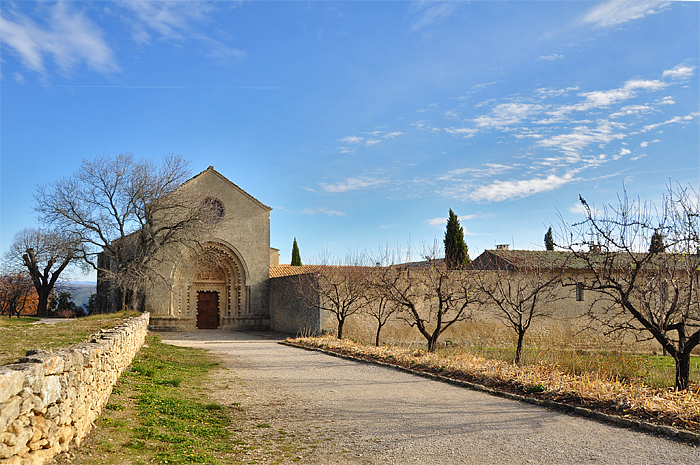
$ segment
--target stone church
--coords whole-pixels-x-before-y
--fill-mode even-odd
[[[268,285],[270,264],[279,264],[279,251],[270,247],[270,209],[211,167],[185,183],[181,188],[196,189],[204,200],[214,206],[220,219],[210,237],[203,245],[217,257],[216,265],[209,267],[195,266],[197,257],[186,254],[174,263],[170,272],[172,284],[169,296],[151,296],[145,307],[151,312],[151,327],[156,330],[233,329],[264,329],[270,327],[268,300]]]

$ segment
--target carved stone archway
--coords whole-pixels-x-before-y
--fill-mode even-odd
[[[196,253],[189,253],[173,268],[168,315],[151,315],[151,325],[163,329],[164,325],[174,330],[195,330],[198,326],[198,303],[201,299],[200,293],[216,293],[218,321],[217,329],[230,330],[239,326],[238,322],[247,315],[248,297],[246,289],[246,267],[239,255],[227,244],[212,241],[207,243]]]

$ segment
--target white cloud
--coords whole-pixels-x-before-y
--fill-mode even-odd
[[[364,139],[363,137],[355,136],[348,136],[338,140],[341,142],[350,143],[361,143]]]
[[[671,105],[676,103],[671,96],[667,96],[663,98],[658,102],[661,105],[667,105],[671,104]]]
[[[679,123],[684,124],[700,115],[700,112],[694,112],[682,117],[678,116],[664,122],[648,125],[643,127],[639,132],[644,133],[663,126],[671,124],[675,124]]]
[[[620,150],[620,156],[624,156],[629,154],[632,152],[628,149],[624,148]]]
[[[652,91],[660,90],[668,86],[665,82],[657,80],[631,80],[624,83],[622,87],[615,89],[604,91],[596,91],[578,94],[586,99],[584,101],[573,105],[563,105],[548,113],[554,116],[560,117],[574,111],[588,111],[596,108],[605,107],[636,97],[639,90]]]
[[[355,190],[378,187],[388,183],[388,180],[368,177],[361,177],[357,178],[348,178],[344,181],[334,184],[319,183],[325,192],[336,193],[342,193]]]
[[[25,82],[25,78],[22,74],[18,72],[13,72],[12,75],[13,79],[19,84],[24,84]]]
[[[415,4],[414,8],[419,14],[418,18],[412,23],[411,28],[414,31],[419,31],[420,29],[439,24],[453,13],[458,6],[458,2],[449,1],[443,2],[438,2],[430,0],[432,1],[420,1]]]
[[[535,178],[527,180],[507,181],[501,181],[497,180],[488,185],[482,186],[473,191],[468,194],[468,198],[475,201],[495,202],[524,197],[543,192],[554,190],[574,180],[574,173],[568,173],[563,176],[559,176],[552,174],[544,178]]]
[[[650,112],[654,109],[647,105],[629,105],[621,108],[619,112],[614,113],[609,116],[612,118],[619,118],[619,117],[636,115],[645,114]]]
[[[687,79],[693,76],[695,67],[693,67],[682,65],[678,65],[670,70],[665,70],[662,75],[663,78],[670,77],[673,79]]]
[[[368,140],[365,142],[365,146],[371,147],[382,142],[382,140]]]
[[[649,142],[647,141],[642,142],[640,145],[641,148],[645,148],[646,147],[651,143],[659,143],[660,141],[659,139],[655,139],[655,140]]]
[[[131,23],[134,30],[134,39],[138,42],[150,42],[151,38],[149,31],[154,32],[166,39],[174,39],[179,40],[190,35],[191,21],[203,21],[214,9],[212,4],[205,2],[172,2],[137,0],[122,0],[116,2],[131,12],[134,17],[126,19]]]
[[[0,39],[19,57],[26,68],[39,73],[46,74],[45,63],[47,57],[51,57],[64,73],[68,73],[83,62],[88,68],[101,73],[112,73],[121,71],[112,51],[104,39],[104,31],[95,24],[81,11],[74,10],[68,3],[61,2],[49,7],[49,17],[45,18],[46,26],[41,25],[17,12],[11,14],[13,20],[0,15]]]
[[[345,147],[337,147],[338,150],[340,150],[340,153],[349,154],[354,154],[356,153],[356,149],[355,148]]]
[[[538,57],[541,59],[551,61],[562,59],[564,58],[564,56],[559,54],[551,54],[553,55],[542,56]]]
[[[587,126],[581,126],[574,128],[573,132],[566,134],[561,134],[538,141],[537,145],[554,149],[558,149],[563,152],[570,155],[578,153],[589,145],[596,143],[602,144],[606,144],[613,140],[623,139],[626,134],[618,133],[614,133],[613,130],[616,126],[609,121],[601,120],[596,128],[590,128]]]
[[[539,105],[516,103],[499,104],[493,109],[490,116],[480,116],[473,119],[474,123],[479,127],[496,128],[501,128],[518,124],[532,114],[538,112],[545,107]]]
[[[450,134],[463,136],[463,138],[468,138],[472,137],[480,131],[474,128],[455,128],[444,128],[445,131]]]
[[[635,161],[645,157],[647,156],[647,154],[643,154],[635,157],[630,158],[631,161]]]
[[[578,85],[573,87],[568,87],[563,89],[541,88],[535,90],[535,92],[539,98],[543,99],[565,95],[568,95],[569,92],[579,90]]]
[[[592,24],[598,27],[607,27],[642,18],[648,15],[659,13],[669,6],[668,0],[613,0],[594,6],[582,19],[583,23]]]
[[[463,168],[450,171],[444,175],[438,177],[437,179],[442,181],[457,180],[465,176],[472,178],[487,177],[494,176],[515,168],[517,166],[511,166],[492,163],[487,163],[478,168]]]
[[[314,208],[308,208],[301,210],[302,214],[314,215],[320,213],[330,217],[331,216],[346,216],[346,213],[326,207],[316,207]]]
[[[210,15],[216,12],[214,3],[202,1],[162,1],[140,0],[120,0],[116,3],[123,7],[128,13],[120,15],[120,19],[128,23],[132,29],[132,39],[138,43],[151,43],[154,35],[160,40],[166,40],[182,42],[188,39],[193,39],[203,44],[206,50],[203,54],[222,66],[246,58],[246,53],[212,38],[197,27],[197,23],[207,23]]]
[[[587,215],[587,211],[584,205],[583,205],[579,202],[569,207],[569,212],[571,213],[578,214]],[[589,206],[591,213],[594,217],[599,215],[599,210]]]
[[[424,221],[431,226],[436,227],[445,227],[448,219],[447,217],[436,217]],[[473,213],[472,215],[466,215],[457,217],[459,221],[466,221],[474,219],[481,216]]]
[[[387,139],[394,139],[399,136],[406,134],[403,132],[391,132],[384,134],[384,136],[383,137]]]

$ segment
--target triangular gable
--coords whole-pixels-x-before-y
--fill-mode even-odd
[[[234,183],[217,171],[215,170],[213,166],[209,166],[207,169],[201,172],[182,184],[184,185],[191,182],[209,172],[217,176],[222,180],[227,183],[239,192],[255,203],[255,204],[264,209],[271,212],[272,208],[264,204],[251,195]]]

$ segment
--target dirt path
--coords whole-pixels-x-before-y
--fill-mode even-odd
[[[308,464],[459,463],[550,464],[623,464],[662,463],[697,465],[700,461],[700,448],[643,433],[635,432],[434,381],[390,369],[350,361],[277,344],[278,336],[271,333],[224,333],[216,331],[163,334],[163,340],[172,344],[209,349],[220,357],[227,370],[219,373],[212,383],[220,403],[239,403],[250,417],[249,424],[240,426],[254,435],[263,427],[275,432],[283,431],[281,442],[287,441],[288,457]],[[265,461],[264,451],[257,458]]]

